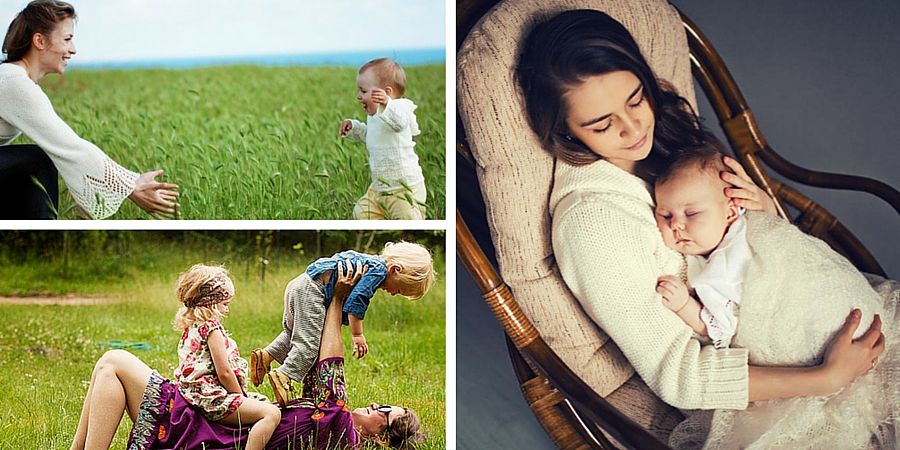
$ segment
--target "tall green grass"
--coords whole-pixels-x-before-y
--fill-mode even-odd
[[[148,69],[87,71],[74,69],[63,77],[50,77],[43,84],[58,114],[81,136],[99,146],[120,164],[139,173],[161,168],[165,170],[165,179],[181,185],[181,219],[351,219],[353,205],[370,183],[365,146],[338,138],[340,120],[351,117],[365,122],[365,113],[356,99],[355,67],[278,67],[228,66],[183,70]],[[414,139],[428,191],[427,216],[430,220],[445,218],[445,65],[407,67],[408,85],[406,96],[418,104],[416,112],[422,134]],[[60,218],[75,218],[72,201],[61,186]],[[128,219],[149,217],[129,202],[113,218]]]
[[[176,348],[180,334],[172,329],[171,321],[179,305],[174,296],[174,283],[179,273],[198,261],[223,263],[232,270],[237,292],[225,324],[246,358],[253,348],[264,346],[280,332],[284,286],[317,256],[279,250],[272,252],[264,281],[260,281],[256,263],[222,245],[170,241],[141,234],[127,246],[128,257],[120,259],[113,276],[101,276],[96,272],[113,270],[97,255],[86,251],[70,257],[68,263],[85,267],[75,272],[63,269],[59,258],[26,258],[0,265],[0,296],[23,291],[23,284],[29,284],[33,292],[103,296],[113,303],[88,306],[36,306],[0,305],[0,393],[0,448],[68,449],[75,429],[93,365],[108,348],[103,343],[113,340],[148,343],[152,349],[131,351],[163,376],[170,377],[178,362]],[[418,412],[428,436],[424,449],[445,448],[445,294],[443,249],[436,249],[435,258],[439,279],[428,295],[415,303],[379,292],[373,300],[364,324],[371,354],[360,360],[350,358],[349,333],[344,329],[348,394],[352,408],[374,402],[405,406]],[[111,448],[124,448],[131,422],[124,417]],[[271,390],[265,382],[258,390],[272,398]]]

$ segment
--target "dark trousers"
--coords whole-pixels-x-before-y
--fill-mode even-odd
[[[12,145],[0,146],[0,219],[5,220],[34,219],[55,219],[58,205],[58,173],[52,161],[42,149],[36,145]]]

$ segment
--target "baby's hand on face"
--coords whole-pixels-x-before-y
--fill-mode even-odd
[[[662,296],[662,303],[669,309],[677,313],[688,303],[689,297],[687,286],[679,279],[673,276],[667,275],[659,278],[656,291]]]
[[[339,133],[341,137],[345,137],[349,132],[352,128],[352,122],[348,119],[349,120],[344,120],[341,125]]]
[[[373,89],[370,94],[373,102],[380,105],[387,106],[389,99],[389,97],[386,92],[382,89]]]

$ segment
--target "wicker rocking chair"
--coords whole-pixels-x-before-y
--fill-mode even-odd
[[[806,232],[824,240],[863,271],[884,276],[884,270],[859,240],[825,209],[791,187],[768,176],[762,164],[786,178],[807,185],[869,192],[886,201],[900,214],[900,192],[881,182],[858,177],[812,172],[789,163],[770,148],[758,128],[750,110],[720,57],[694,24],[663,0],[527,0],[499,2],[495,0],[462,0],[457,3],[458,180],[477,180],[484,199],[459,196],[457,215],[457,253],[509,338],[507,344],[525,399],[552,440],[562,449],[602,448],[662,449],[670,431],[682,418],[680,412],[660,401],[634,372],[614,343],[589,320],[565,285],[555,267],[550,242],[548,205],[554,162],[540,147],[525,121],[512,79],[518,41],[532,23],[567,9],[597,8],[617,19],[631,31],[657,75],[671,82],[696,108],[692,76],[697,79],[717,115],[733,151],[755,181],[777,199],[780,213]]]

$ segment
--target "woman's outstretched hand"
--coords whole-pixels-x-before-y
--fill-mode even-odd
[[[155,179],[163,174],[163,170],[148,172],[140,175],[136,181],[134,190],[129,197],[135,204],[148,213],[157,218],[177,218],[177,214],[179,206],[177,202],[178,192],[178,184],[159,182]]]
[[[836,391],[846,386],[856,379],[871,370],[877,365],[878,359],[885,347],[884,336],[881,330],[881,320],[879,315],[875,315],[874,319],[868,330],[859,338],[854,340],[853,335],[859,326],[861,317],[861,311],[856,309],[851,312],[842,328],[838,332],[827,350],[821,367],[829,374],[829,379],[834,382],[834,390]]]
[[[720,174],[722,180],[732,185],[725,189],[725,195],[735,202],[736,206],[743,207],[748,210],[763,211],[777,216],[777,209],[772,198],[754,183],[747,173],[738,161],[728,156],[724,156],[723,160],[726,166],[730,168],[734,173],[723,171]]]

